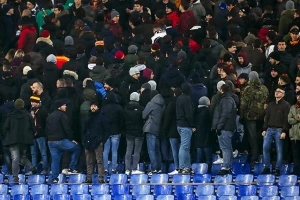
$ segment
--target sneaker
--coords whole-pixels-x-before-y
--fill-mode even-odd
[[[154,174],[157,174],[157,171],[155,170],[153,171],[148,172],[149,177],[150,176]]]
[[[280,176],[280,169],[276,169],[275,172],[275,176]]]
[[[259,174],[271,174],[270,168],[266,167],[267,168],[264,168],[262,172]]]
[[[219,149],[218,151],[215,152],[215,154],[220,154],[221,153]]]
[[[182,174],[191,174],[191,169],[189,168],[184,168],[181,173]]]
[[[221,175],[221,176],[225,175],[232,174],[232,171],[229,169],[221,169],[217,174],[217,175]]]
[[[104,170],[104,174],[107,175],[108,175],[108,170]]]
[[[75,170],[68,169],[68,174],[79,174],[79,171]]]
[[[175,169],[175,170],[169,173],[168,174],[168,175],[172,175],[179,174],[179,170]]]
[[[62,174],[68,175],[68,170],[70,169],[63,169],[62,172]]]
[[[126,175],[130,175],[130,170],[126,170],[125,173]]]
[[[35,168],[31,168],[33,169],[30,169],[30,171],[24,174],[27,176],[35,174],[37,174],[37,170]]]
[[[233,153],[233,158],[236,158],[237,157],[239,152],[237,151],[239,150],[235,150]]]
[[[43,175],[48,175],[48,172],[44,170],[40,173]]]
[[[212,163],[214,164],[223,164],[223,158],[222,158],[218,156],[218,159],[217,160]]]
[[[85,180],[82,184],[92,184],[92,180],[87,180],[89,179]]]
[[[54,184],[58,184],[59,180],[57,179],[55,179],[51,182]]]
[[[111,174],[117,174],[118,172],[117,173],[116,169],[112,169],[111,172]]]
[[[130,174],[144,174],[144,172],[142,171],[136,170],[132,170],[132,173]]]

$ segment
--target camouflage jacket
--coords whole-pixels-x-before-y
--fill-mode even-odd
[[[288,116],[288,121],[291,126],[292,124],[291,130],[290,128],[289,136],[291,140],[300,140],[300,108],[297,108],[296,105],[292,105],[294,106],[291,106]]]
[[[268,96],[269,94],[268,90],[265,86],[261,84],[260,80],[257,78],[258,79],[251,80],[248,85],[244,90],[242,94],[240,108],[240,113],[242,117],[248,120],[256,120],[263,119],[265,115],[265,113],[264,104],[267,103]]]

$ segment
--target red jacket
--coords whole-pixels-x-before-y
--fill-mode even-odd
[[[200,49],[200,47],[198,43],[191,39],[190,38],[189,45],[189,46],[192,52],[194,53],[198,53]],[[180,41],[182,40],[178,41],[178,43],[182,45],[182,41]]]
[[[22,28],[22,29],[18,42],[18,49],[22,49],[23,50],[25,54],[33,51],[33,47],[36,42],[37,36],[37,32],[34,26],[32,25],[24,25]]]
[[[121,37],[122,35],[122,28],[119,23],[114,22],[116,21],[111,20],[109,21],[110,27],[110,29],[114,36]]]
[[[179,16],[177,12],[174,12],[170,13],[168,16],[167,14],[167,18],[171,20],[172,22],[172,27],[175,28],[176,28],[179,22]]]
[[[194,26],[195,26],[197,21],[196,20],[196,19],[192,10],[186,10],[188,11],[184,12],[180,15],[180,19],[178,24],[178,28],[179,32],[183,34],[188,30],[189,30]]]

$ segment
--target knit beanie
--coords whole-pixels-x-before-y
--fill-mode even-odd
[[[23,75],[27,75],[27,73],[31,70],[33,69],[29,66],[25,66],[23,69]]]
[[[111,19],[112,19],[118,15],[120,15],[119,12],[113,9],[111,12]]]
[[[129,71],[129,75],[132,76],[136,74],[139,74],[140,72],[137,68],[133,67],[131,67]]]
[[[250,81],[255,79],[259,78],[259,76],[257,72],[255,71],[251,71],[249,74],[249,79]]]
[[[163,18],[165,14],[165,10],[161,9],[159,10],[157,10],[155,14],[156,17],[160,19],[162,19]]]
[[[134,92],[130,94],[130,99],[131,101],[135,101],[138,102],[140,97],[140,95],[136,92]]]
[[[90,106],[95,105],[99,108],[100,108],[98,101],[94,100],[92,102],[91,100]]]
[[[152,90],[156,90],[157,84],[154,80],[151,80],[147,82],[151,85],[151,90],[154,91]]]
[[[34,5],[36,5],[36,1],[34,0],[27,0],[27,2],[29,2]]]
[[[149,68],[145,68],[143,72],[143,77],[147,79],[148,80],[152,79],[151,78],[151,75],[153,71]]]
[[[121,51],[119,50],[115,52],[114,58],[116,59],[120,59],[124,60],[125,58],[125,54]]]
[[[40,103],[40,97],[35,95],[34,95],[30,97],[30,102]]]
[[[200,98],[198,102],[199,105],[202,105],[207,106],[209,101],[210,101],[208,97],[204,96]]]
[[[130,45],[128,48],[128,52],[129,54],[133,54],[137,53],[138,49],[139,48],[135,45]]]
[[[232,61],[233,58],[232,55],[228,54],[230,53],[225,53],[223,57],[223,61],[226,62]]]
[[[240,79],[244,79],[248,81],[249,79],[249,75],[246,73],[241,73],[238,78]]]
[[[178,52],[177,57],[178,60],[183,60],[187,58],[186,52],[181,50],[181,51]]]
[[[160,50],[160,44],[156,42],[152,44],[151,47],[151,52],[153,53]]]
[[[222,85],[227,84],[223,81],[219,81],[217,84],[217,90],[220,90]]]
[[[106,80],[105,83],[111,87],[114,88],[117,86],[116,80],[114,78],[110,78]]]
[[[221,2],[218,6],[218,10],[220,11],[228,9],[227,8],[227,4],[225,2]]]
[[[143,84],[142,84],[141,88],[147,89],[151,90],[151,85],[149,83],[145,83]]]
[[[41,37],[46,38],[48,38],[49,40],[50,36],[50,32],[47,30],[43,30],[41,33]]]
[[[23,100],[21,99],[17,99],[15,102],[15,107],[17,108],[24,107],[24,105],[25,105]]]
[[[286,10],[290,10],[294,9],[294,2],[292,0],[288,0],[290,1],[287,1],[285,5],[286,9]]]
[[[67,45],[73,46],[74,45],[74,41],[72,37],[73,36],[66,36],[65,41],[64,39],[64,44]]]
[[[51,62],[55,64],[56,64],[57,60],[55,56],[53,54],[49,54],[51,55],[47,56],[46,60],[47,62]]]
[[[277,61],[280,61],[280,52],[272,51],[274,52],[270,53],[269,57]]]

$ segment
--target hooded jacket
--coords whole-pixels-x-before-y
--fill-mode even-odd
[[[32,118],[25,108],[15,108],[8,114],[3,129],[4,138],[3,145],[8,146],[16,144],[21,144],[32,145],[33,143],[33,139],[35,131],[36,132],[33,119]]]
[[[194,117],[196,130],[195,135],[196,148],[200,148],[211,147],[213,146],[213,134],[211,134],[211,120],[209,116],[209,108],[206,106],[198,106],[195,111]]]
[[[192,84],[191,97],[193,104],[196,105],[198,104],[198,101],[201,97],[206,96],[207,96],[207,91],[208,93],[207,87],[202,83],[195,83],[197,84]]]
[[[237,76],[238,76],[242,73],[244,73],[249,74],[251,71],[252,64],[250,62],[249,64],[248,58],[246,52],[240,52],[238,55],[238,57],[243,57],[244,63],[242,64],[241,65],[238,61],[238,65],[236,67]]]
[[[185,76],[181,73],[177,67],[169,66],[162,76],[159,82],[159,85],[163,86],[164,85],[170,85],[170,86],[175,88],[177,87],[181,87],[181,86],[186,80]]]
[[[135,101],[130,101],[129,104],[126,105],[124,109],[124,120],[126,136],[138,137],[142,137],[143,135],[143,126],[144,122],[142,117],[143,107],[139,105],[139,103]]]
[[[192,4],[189,8],[189,10],[192,10],[197,21],[197,23],[200,23],[202,18],[202,17],[206,15],[206,11],[202,4],[201,4],[200,0],[197,0],[196,2]]]
[[[143,128],[143,132],[146,133],[150,133],[158,137],[160,136],[162,120],[163,119],[163,115],[165,108],[164,100],[162,96],[160,94],[156,94],[147,105],[143,111],[142,116],[143,119],[146,120],[146,121]]]
[[[119,37],[122,36],[122,28],[120,24],[112,20],[109,21],[110,26],[110,30],[115,37]]]
[[[97,65],[90,71],[89,76],[94,82],[99,82],[103,83],[105,81],[109,78],[110,78],[110,74],[109,73],[104,66]]]
[[[34,26],[30,24],[31,25],[26,25],[22,27],[22,29],[18,42],[18,49],[22,49],[23,50],[25,54],[30,52],[33,51],[34,44],[36,43],[37,33],[37,32]]]
[[[163,131],[166,136],[170,138],[178,138],[180,137],[178,132],[177,129],[177,125],[176,120],[177,122],[176,113],[176,106],[177,98],[179,97],[174,97],[167,106],[167,107],[165,111],[163,125]]]
[[[167,18],[172,21],[172,26],[173,28],[177,28],[178,22],[179,24],[179,18],[180,20],[178,13],[175,11],[167,15]]]
[[[294,106],[291,106],[288,116],[288,123],[293,126],[290,129],[289,134],[290,140],[300,140],[300,117],[299,119],[300,112],[300,108],[297,107],[297,105],[292,105]]]
[[[189,10],[185,11],[185,12],[181,14],[180,19],[178,23],[178,26],[177,27],[180,33],[181,32],[183,34],[188,30],[189,30],[194,26],[195,26],[197,22],[193,12],[192,10]]]

